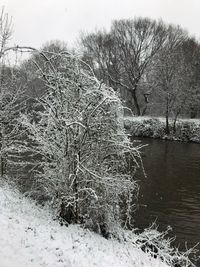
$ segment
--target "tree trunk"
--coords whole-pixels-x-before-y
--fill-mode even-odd
[[[165,130],[166,134],[169,134],[170,133],[169,126],[169,118],[167,114],[166,117],[166,125]]]
[[[136,93],[136,89],[132,89],[134,90],[131,90],[131,94],[133,98],[134,102],[134,104],[136,111],[136,115],[140,116],[141,114],[141,113],[138,101]]]
[[[0,131],[0,176],[3,177],[4,173],[4,163],[3,154],[2,156],[3,152],[2,154],[3,146],[3,135]]]
[[[0,158],[0,174],[2,178],[4,174],[4,161],[2,155]]]
[[[176,125],[177,119],[180,113],[179,111],[178,111],[175,116],[173,124],[173,133],[177,132],[176,131]]]
[[[165,115],[166,119],[166,123],[165,130],[166,134],[169,134],[170,133],[169,124],[169,100],[167,96],[167,98],[166,113],[166,117]]]
[[[75,223],[78,223],[79,219],[79,203],[78,186],[78,166],[80,159],[80,153],[76,153],[78,154],[75,154],[74,161],[74,186],[75,202],[74,212],[75,217],[74,220],[75,218]]]

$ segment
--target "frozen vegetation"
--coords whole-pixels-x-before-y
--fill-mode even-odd
[[[124,129],[123,106],[119,97],[115,90],[97,79],[92,68],[81,59],[60,47],[52,45],[43,50],[39,50],[29,47],[21,47],[7,48],[4,44],[11,33],[7,19],[2,11],[2,18],[3,28],[7,34],[3,39],[1,56],[3,60],[7,51],[11,49],[20,52],[31,52],[32,56],[23,64],[22,68],[11,71],[13,76],[2,79],[0,95],[0,175],[1,179],[0,190],[0,220],[1,224],[0,235],[0,267],[41,267],[55,266],[68,267],[94,266],[161,267],[171,266],[178,267],[190,267],[194,266],[188,258],[190,252],[180,253],[171,246],[171,240],[165,238],[165,233],[159,233],[154,226],[139,234],[134,230],[134,220],[133,216],[138,194],[138,185],[135,173],[139,168],[143,168],[140,153],[141,145],[135,146],[128,137]],[[143,122],[146,136],[154,135],[155,128],[159,128],[160,121],[151,119]],[[3,183],[4,180],[15,181],[15,187],[35,201],[36,205]],[[131,124],[137,122],[139,127],[140,121],[129,120],[130,129],[138,130],[137,126]],[[39,207],[38,203],[43,204],[43,208]]]
[[[134,117],[125,117],[124,122],[125,128],[127,129],[128,133],[132,135],[132,136],[143,137],[161,138],[162,139],[175,140],[180,141],[200,143],[200,119],[179,119],[176,123],[175,130],[173,127],[174,120],[169,120],[170,124],[170,133],[166,135],[165,126],[166,128],[165,122],[165,118],[161,117],[136,117],[132,116]]]
[[[14,180],[18,187],[38,203],[48,204],[50,208],[40,208],[1,184],[0,189],[1,210],[0,215],[1,227],[0,239],[1,267],[46,266],[76,267],[91,266],[164,267],[168,266],[185,267],[195,267],[188,258],[190,252],[180,253],[171,246],[171,240],[165,238],[165,233],[160,233],[154,228],[147,229],[139,234],[135,232],[133,215],[138,192],[138,186],[134,173],[141,167],[140,146],[134,147],[124,130],[123,119],[123,107],[119,98],[113,89],[99,82],[94,76],[90,68],[86,70],[88,66],[74,56],[67,52],[55,53],[48,52],[55,60],[62,58],[55,69],[51,56],[48,60],[49,69],[37,69],[34,74],[37,79],[45,79],[45,94],[33,101],[32,111],[19,110],[17,120],[15,110],[6,104],[1,116],[5,118],[7,114],[12,115],[9,128],[5,122],[2,136],[1,161],[7,164],[1,164],[1,179],[6,178],[6,171],[11,169],[18,174],[7,180]],[[62,227],[58,220],[62,218],[65,222]],[[45,55],[41,51],[38,56]],[[26,179],[21,178],[24,173]]]
[[[106,239],[95,233],[76,225],[62,226],[55,216],[51,209],[47,207],[40,207],[11,187],[6,183],[1,181],[0,188],[0,220],[1,224],[0,231],[0,267],[60,267],[87,267],[91,266],[102,267],[118,267],[122,266],[131,267],[165,267],[169,266],[184,267],[195,266],[188,259],[188,252],[181,254],[169,247],[169,240],[163,239],[163,235],[154,229],[149,229],[140,234],[135,234],[134,232],[124,231],[119,239],[113,238]],[[145,253],[141,250],[142,244],[150,242],[156,246],[153,250],[150,244]]]
[[[83,229],[77,225],[71,225],[67,227],[61,226],[57,220],[53,220],[54,216],[48,209],[41,208],[32,203],[17,192],[12,190],[7,186],[1,184],[0,189],[0,220],[1,224],[0,231],[0,267],[37,267],[41,266],[50,267],[87,267],[91,266],[108,267],[116,267],[121,266],[134,267],[166,267],[167,265],[145,253],[129,242],[120,242],[113,239],[108,240],[92,232]]]

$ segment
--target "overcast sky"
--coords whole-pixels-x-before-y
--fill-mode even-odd
[[[126,18],[132,18],[136,16],[147,16],[153,18],[161,18],[167,22],[171,22],[175,24],[179,24],[186,29],[199,40],[200,34],[200,0],[1,0],[0,5],[4,5],[7,12],[13,17],[14,33],[11,42],[18,45],[30,45],[37,48],[41,47],[47,41],[58,39],[66,42],[71,45],[75,42],[79,35],[80,31],[93,31],[97,28],[109,28],[113,19]]]

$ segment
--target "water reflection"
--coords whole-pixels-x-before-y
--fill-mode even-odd
[[[149,145],[143,149],[143,158],[144,164],[148,177],[141,180],[140,187],[139,208],[135,215],[135,220],[136,226],[143,228],[149,226],[149,222],[157,221],[160,226],[160,230],[166,229],[169,224],[173,228],[173,232],[176,236],[176,245],[180,244],[182,248],[187,240],[188,246],[193,246],[200,241],[200,145],[189,143],[182,143],[148,139],[143,139],[142,143],[149,143]]]

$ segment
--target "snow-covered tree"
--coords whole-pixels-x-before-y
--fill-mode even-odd
[[[7,149],[12,143],[15,139],[18,134],[18,129],[19,125],[17,121],[17,118],[22,110],[24,110],[25,106],[26,99],[24,95],[24,89],[21,84],[20,80],[21,80],[18,70],[12,68],[6,67],[4,70],[4,80],[1,85],[0,102],[0,177],[7,173],[6,163],[7,161]]]
[[[140,158],[138,148],[133,147],[124,131],[123,124],[123,108],[119,98],[112,88],[107,87],[96,79],[88,66],[88,71],[82,69],[83,62],[66,52],[61,52],[57,56],[62,58],[60,65],[55,68],[49,57],[47,61],[51,69],[47,75],[38,68],[38,77],[44,80],[47,90],[45,95],[37,99],[37,106],[34,112],[22,116],[19,120],[26,133],[26,142],[22,139],[12,146],[12,153],[20,153],[29,157],[26,163],[23,157],[23,166],[31,165],[35,180],[33,189],[39,192],[39,196],[48,196],[52,203],[60,208],[60,215],[68,222],[82,222],[91,226],[103,233],[109,229],[114,221],[129,226],[131,222],[131,216],[134,206],[134,198],[137,194],[137,184],[133,177],[138,165],[137,160]]]
[[[0,12],[0,176],[4,175],[6,171],[7,151],[7,147],[12,143],[17,126],[16,119],[17,115],[22,108],[22,87],[20,81],[20,73],[18,69],[14,67],[10,67],[7,62],[7,58],[6,51],[9,51],[8,44],[9,40],[12,34],[12,21],[3,7]]]

